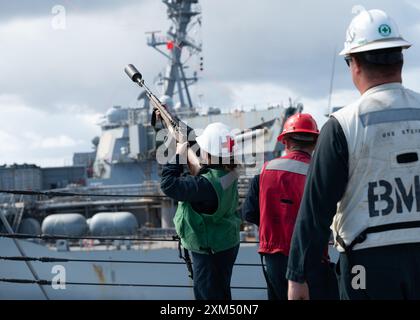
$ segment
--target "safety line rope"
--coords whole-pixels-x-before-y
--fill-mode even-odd
[[[141,198],[145,197],[150,198],[167,198],[163,195],[134,195],[132,194],[128,195],[120,194],[116,195],[112,194],[106,194],[84,193],[58,192],[52,191],[37,191],[15,190],[6,190],[0,189],[0,193],[20,195],[38,195],[50,197],[73,197],[77,196],[82,197],[102,197],[125,198]]]
[[[78,236],[80,237],[72,236],[65,236],[57,235],[59,236],[47,235],[39,235],[21,234],[17,233],[13,234],[4,233],[0,233],[0,237],[8,238],[21,239],[29,239],[52,240],[104,240],[102,241],[108,240],[112,241],[123,240],[150,242],[175,242],[179,240],[172,238],[147,238],[125,237],[121,237],[99,236]],[[241,243],[246,244],[256,244],[260,242],[256,241],[241,241]]]
[[[144,284],[132,283],[134,284],[126,283],[100,283],[78,282],[65,282],[66,285],[94,286],[100,286],[123,287],[153,287],[176,288],[190,288],[194,287],[190,285],[166,285],[152,284]],[[25,284],[50,285],[57,284],[51,281],[47,280],[40,279],[42,280],[19,279],[11,278],[0,278],[0,282],[10,283]],[[231,289],[244,290],[266,290],[266,287],[244,287],[232,286]]]
[[[45,263],[56,263],[79,262],[102,263],[117,263],[140,264],[153,264],[176,265],[184,265],[184,262],[166,261],[152,261],[130,260],[113,260],[107,259],[109,260],[99,259],[81,259],[65,258],[43,257],[32,257],[10,256],[0,256],[0,260],[11,261],[35,261]],[[236,263],[233,265],[237,266],[256,267],[260,267],[260,264],[244,263]]]

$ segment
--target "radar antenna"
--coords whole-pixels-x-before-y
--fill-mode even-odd
[[[167,36],[159,36],[159,31],[148,32],[147,44],[155,49],[167,58],[169,62],[164,75],[160,75],[160,82],[163,86],[163,94],[172,98],[177,93],[181,107],[184,108],[194,109],[189,90],[189,86],[198,81],[197,70],[190,76],[186,75],[185,71],[188,67],[185,62],[181,61],[183,50],[184,48],[188,50],[191,57],[202,52],[202,44],[197,42],[192,38],[188,34],[195,25],[201,26],[201,10],[198,4],[198,0],[162,0],[167,7],[167,14],[172,23],[166,35]],[[200,71],[202,71],[202,58],[200,58]],[[166,49],[162,49],[165,45]]]

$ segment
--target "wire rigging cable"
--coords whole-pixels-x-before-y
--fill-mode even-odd
[[[155,284],[121,283],[100,283],[78,282],[68,282],[66,281],[66,285],[94,286],[100,286],[123,287],[152,287],[175,288],[190,288],[194,287],[190,285],[181,285],[161,284],[163,285]],[[46,285],[54,285],[53,281],[46,280],[40,279],[42,280],[19,279],[9,278],[0,278],[0,282],[12,283],[23,284],[35,284],[43,286]],[[244,287],[234,286],[230,289],[243,290],[266,290],[266,287]]]
[[[77,193],[67,192],[45,191],[38,191],[16,190],[6,190],[0,189],[0,193],[19,195],[37,195],[49,197],[95,197],[130,198],[140,198],[144,197],[151,198],[168,198],[164,195],[137,195],[129,194],[131,195],[125,194],[127,195],[121,194],[108,194],[86,193]]]
[[[29,239],[52,240],[98,240],[107,241],[105,240],[116,241],[120,240],[124,241],[127,240],[131,241],[152,242],[177,242],[178,240],[174,238],[146,238],[128,237],[120,236],[122,237],[100,236],[64,236],[58,235],[60,236],[46,235],[35,235],[15,233],[11,234],[5,233],[0,233],[0,237],[15,239]],[[241,241],[241,243],[248,244],[256,244],[260,242],[256,241]]]
[[[117,263],[140,264],[153,264],[176,265],[184,265],[184,262],[168,261],[156,261],[134,260],[122,260],[100,259],[81,259],[65,258],[43,257],[31,257],[9,256],[0,256],[0,260],[11,261],[35,261],[45,263],[56,263],[79,262],[102,263]],[[234,266],[251,267],[260,267],[262,264],[244,263],[235,263]]]

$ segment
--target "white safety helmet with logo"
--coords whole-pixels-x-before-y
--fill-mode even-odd
[[[200,147],[200,148],[212,156],[226,158],[233,156],[234,147],[235,143],[234,138],[231,133],[231,129],[226,125],[222,123],[213,123],[208,125],[200,136],[195,139]]]
[[[404,39],[399,32],[398,27],[394,20],[381,10],[374,9],[369,11],[365,10],[358,14],[352,21],[347,30],[346,40],[344,49],[339,54],[344,56],[356,53],[383,49],[396,48],[400,47],[406,49],[412,45]]]

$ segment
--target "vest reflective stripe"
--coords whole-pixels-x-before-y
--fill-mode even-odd
[[[234,171],[232,171],[228,174],[219,179],[219,181],[223,189],[224,190],[228,189],[238,178],[239,176],[235,169]]]
[[[355,245],[353,250],[357,250],[399,244],[420,242],[420,234],[419,229],[405,227],[420,220],[420,162],[417,157],[420,152],[420,95],[410,90],[405,89],[401,84],[394,83],[379,86],[368,90],[359,100],[335,113],[333,115],[339,122],[347,141],[349,156],[349,178],[345,193],[339,203],[332,227],[335,239],[341,238],[345,245],[349,246],[358,236],[366,230],[376,230],[372,233],[368,233],[364,241]],[[387,225],[401,226],[399,230],[386,230],[381,227]],[[336,241],[336,246],[339,251],[344,252],[341,244]]]
[[[269,162],[266,167],[265,170],[287,171],[288,172],[304,175],[308,175],[307,174],[309,168],[309,164],[291,159],[276,159]]]
[[[380,111],[371,112],[360,116],[360,119],[364,127],[372,125],[395,122],[404,121],[413,121],[420,120],[420,109],[406,108],[402,108],[398,109],[395,109]]]

